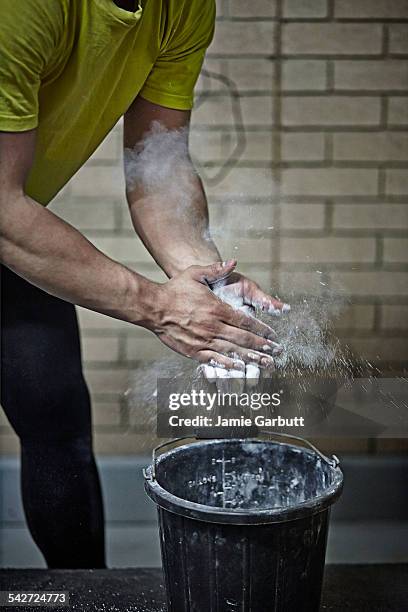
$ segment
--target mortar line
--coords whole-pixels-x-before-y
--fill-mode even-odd
[[[275,35],[275,68],[273,72],[272,91],[272,97],[273,101],[272,110],[272,123],[276,129],[272,133],[271,143],[272,149],[272,159],[271,170],[272,188],[274,192],[274,210],[273,221],[276,233],[272,239],[272,256],[274,265],[280,264],[280,248],[281,244],[280,235],[281,226],[282,222],[281,217],[281,203],[280,199],[282,188],[281,190],[282,171],[280,164],[282,161],[282,153],[281,130],[277,128],[282,124],[282,99],[281,95],[282,81],[282,66],[281,62],[282,42],[282,0],[277,0],[276,7],[276,19],[277,21]],[[276,280],[271,278],[271,287],[276,286]]]

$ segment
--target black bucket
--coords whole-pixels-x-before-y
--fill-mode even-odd
[[[341,494],[343,477],[336,458],[328,459],[306,441],[296,438],[310,448],[277,441],[257,439],[208,440],[181,445],[156,457],[156,451],[169,444],[159,446],[153,454],[153,463],[145,470],[145,490],[158,506],[162,558],[169,612],[317,612],[319,608],[325,557],[330,506]]]

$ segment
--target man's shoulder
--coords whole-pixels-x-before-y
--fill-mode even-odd
[[[22,24],[32,22],[33,25],[42,23],[46,28],[49,23],[59,24],[64,22],[65,18],[70,11],[72,2],[71,0],[41,0],[41,3],[36,0],[26,0],[22,3],[16,2],[16,0],[1,0],[2,18],[1,23],[13,22],[16,24]]]

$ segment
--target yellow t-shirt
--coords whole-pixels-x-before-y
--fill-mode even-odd
[[[26,184],[26,194],[46,205],[90,156],[139,93],[146,99],[166,107],[183,110],[192,108],[194,86],[200,71],[206,49],[212,39],[215,14],[214,0],[141,0],[135,13],[120,9],[112,0],[1,0],[0,33],[0,130],[17,132],[37,128],[38,135],[34,163]]]

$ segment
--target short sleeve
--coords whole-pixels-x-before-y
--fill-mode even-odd
[[[0,41],[0,131],[23,131],[35,128],[38,124],[38,94],[42,75],[55,48],[56,40],[56,28],[58,17],[58,2],[54,2],[54,6],[57,10],[53,11],[49,1],[39,3],[35,0],[26,0],[22,3],[11,0],[1,0]]]
[[[165,43],[140,93],[142,97],[154,103],[170,108],[182,110],[189,110],[193,108],[194,88],[201,70],[206,50],[213,38],[215,21],[215,0],[185,0],[181,12],[171,30],[171,34]]]

